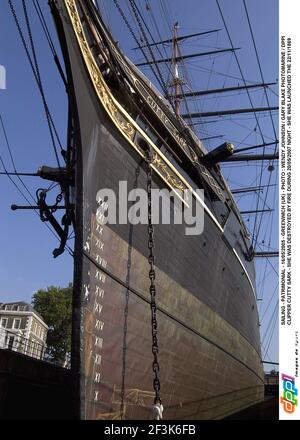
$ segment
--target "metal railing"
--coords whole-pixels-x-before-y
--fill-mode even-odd
[[[51,352],[46,345],[40,344],[39,342],[31,340],[25,337],[19,333],[10,331],[0,327],[0,349],[4,349],[14,351],[22,354],[26,356],[50,363],[60,366],[64,368],[70,368],[70,362],[66,355],[66,360],[58,360],[54,358]]]

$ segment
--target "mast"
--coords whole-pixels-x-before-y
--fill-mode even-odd
[[[180,100],[179,96],[180,92],[180,86],[181,82],[179,77],[178,62],[179,51],[178,50],[177,32],[178,28],[178,23],[177,21],[174,25],[173,32],[173,48],[172,59],[172,63],[174,70],[174,77],[172,85],[174,87],[175,95],[174,103],[175,105],[175,113],[178,118],[180,115]]]

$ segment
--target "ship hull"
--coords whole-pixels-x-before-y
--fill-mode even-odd
[[[77,217],[82,219],[82,232],[76,243],[75,302],[79,309],[76,315],[79,319],[73,347],[78,352],[73,357],[80,370],[80,399],[81,419],[153,419],[153,389],[151,319],[149,287],[148,236],[147,225],[105,224],[99,219],[97,197],[99,189],[108,188],[119,194],[119,181],[126,181],[129,190],[136,188],[146,188],[146,172],[145,163],[111,118],[95,93],[95,89],[69,20],[64,22],[65,26],[80,125],[81,139],[80,182],[77,178],[77,189],[83,202],[77,208]],[[184,225],[155,225],[155,249],[158,335],[161,393],[165,419],[219,419],[263,400],[263,374],[261,361],[258,317],[253,286],[253,268],[245,261],[234,252],[218,226],[206,210],[204,217],[204,232],[197,236],[186,236]],[[165,181],[154,174],[152,188],[165,188]]]

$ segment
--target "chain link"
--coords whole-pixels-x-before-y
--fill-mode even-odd
[[[149,275],[150,282],[151,310],[152,343],[153,362],[152,367],[154,375],[153,386],[155,393],[154,405],[161,404],[160,391],[160,385],[159,372],[160,368],[158,358],[158,339],[157,335],[158,331],[157,316],[156,296],[155,277],[156,277],[155,270],[154,247],[154,228],[152,224],[152,179],[151,156],[149,149],[147,149],[147,184],[148,206],[148,244],[149,254],[148,261],[150,266]]]
[[[53,213],[57,211],[58,207],[61,202],[63,198],[63,194],[61,191],[61,193],[57,195],[56,200],[56,202],[54,206],[50,208],[51,213]]]

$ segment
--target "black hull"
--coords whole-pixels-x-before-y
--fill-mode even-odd
[[[77,179],[77,191],[82,194],[82,203],[77,208],[77,218],[82,218],[83,229],[76,245],[76,283],[81,278],[81,287],[74,292],[80,307],[80,320],[73,346],[75,350],[73,369],[80,358],[81,390],[80,406],[82,419],[153,419],[153,388],[151,322],[149,289],[148,238],[146,225],[101,225],[96,218],[97,207],[96,196],[101,188],[111,188],[118,194],[119,181],[127,181],[129,190],[137,184],[139,188],[146,188],[145,162],[110,117],[97,95],[63,1],[64,12],[64,20],[81,131],[82,159],[76,166],[83,180]],[[263,399],[263,373],[261,361],[258,316],[253,285],[255,281],[253,263],[245,260],[238,222],[233,222],[226,235],[206,211],[203,235],[197,236],[186,236],[183,225],[155,225],[156,278],[158,309],[159,353],[161,392],[165,419],[219,419],[257,402]],[[153,187],[165,188],[165,182],[154,174]],[[234,250],[231,244],[233,237],[237,237]],[[130,291],[117,281],[129,284]]]

